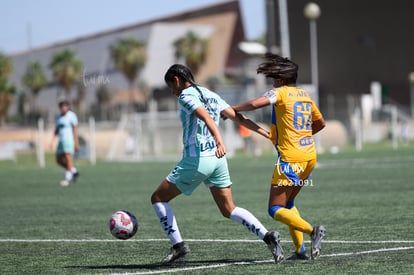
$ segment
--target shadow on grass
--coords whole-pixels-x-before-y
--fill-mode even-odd
[[[149,264],[138,264],[116,265],[102,265],[80,266],[67,266],[64,268],[73,269],[79,269],[102,270],[109,269],[107,270],[116,269],[123,269],[134,270],[132,269],[160,270],[168,268],[192,267],[196,267],[206,265],[219,265],[223,264],[232,265],[232,264],[237,265],[241,263],[248,264],[261,264],[257,260],[245,259],[236,260],[232,259],[221,259],[219,260],[215,260],[193,261],[189,260],[185,261],[181,261],[170,264],[155,263]],[[267,263],[266,261],[262,263]]]

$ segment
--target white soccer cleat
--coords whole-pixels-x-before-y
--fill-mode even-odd
[[[177,260],[178,259],[186,257],[189,252],[190,252],[190,248],[183,242],[177,244],[172,247],[167,255],[162,261],[163,264],[171,263]]]
[[[274,258],[276,265],[284,260],[282,245],[281,247],[280,234],[276,231],[271,231],[265,234],[264,240],[267,244],[268,248],[271,252]]]
[[[64,187],[68,186],[70,183],[70,182],[66,180],[62,180],[60,183],[61,186]]]
[[[321,242],[324,236],[325,236],[326,230],[324,226],[314,226],[311,235],[311,258],[313,259],[317,259],[320,255],[321,246]]]

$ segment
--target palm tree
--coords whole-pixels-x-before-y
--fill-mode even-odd
[[[146,63],[146,49],[145,44],[141,41],[137,40],[133,38],[125,38],[121,39],[110,47],[111,57],[113,61],[116,68],[123,73],[129,82],[130,96],[129,108],[132,112],[132,106],[133,102],[132,93],[133,84],[137,76]]]
[[[71,101],[71,91],[76,81],[80,78],[81,74],[82,66],[82,61],[76,57],[75,52],[69,49],[65,49],[59,52],[58,52],[53,55],[51,63],[48,65],[53,72],[53,76],[56,82],[65,90],[66,94],[66,99]]]
[[[10,74],[11,74],[13,70],[11,61],[8,57],[0,53],[0,126],[4,125],[8,110],[11,104],[12,100],[12,95],[15,91],[15,86],[8,84],[8,78]]]
[[[74,101],[74,105],[75,109],[78,113],[78,117],[81,118],[85,118],[85,116],[87,112],[86,107],[84,104],[85,99],[87,90],[86,91],[86,87],[83,82],[79,81],[76,82],[77,97]]]
[[[11,62],[9,58],[5,55],[1,53],[0,54],[0,78],[8,77],[11,74],[13,70]]]
[[[25,74],[23,76],[22,81],[25,86],[29,89],[30,89],[34,98],[33,102],[34,104],[34,111],[37,112],[38,110],[38,95],[41,89],[47,85],[47,81],[43,68],[40,63],[36,61],[37,62],[32,62],[27,65]]]
[[[207,54],[208,40],[200,38],[198,35],[191,31],[189,31],[186,35],[174,41],[175,53],[175,57],[178,61],[178,59],[183,58],[185,63],[190,69],[196,75],[201,65],[205,62]]]

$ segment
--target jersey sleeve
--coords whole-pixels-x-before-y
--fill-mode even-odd
[[[72,126],[77,126],[78,124],[78,119],[76,114],[72,112],[71,115],[72,115],[71,122]]]
[[[273,89],[267,91],[262,95],[265,97],[269,99],[271,104],[275,104],[277,101],[277,91]]]
[[[193,93],[182,93],[179,97],[178,103],[186,110],[191,113],[195,111],[198,107],[203,106],[198,96]]]
[[[312,106],[312,121],[316,121],[322,118],[323,118],[323,117],[320,111],[316,105],[315,105],[313,101],[311,102]]]
[[[216,97],[218,97],[217,100],[218,100],[219,112],[220,113],[224,110],[230,107],[231,107],[226,101],[219,96]]]

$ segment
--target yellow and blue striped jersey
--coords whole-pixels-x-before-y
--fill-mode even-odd
[[[312,134],[312,122],[321,119],[322,115],[307,92],[299,87],[291,86],[283,86],[270,90],[263,95],[268,98],[272,105],[272,123],[270,132],[271,138],[281,159],[288,162],[292,162],[307,161],[316,158],[316,150]]]

